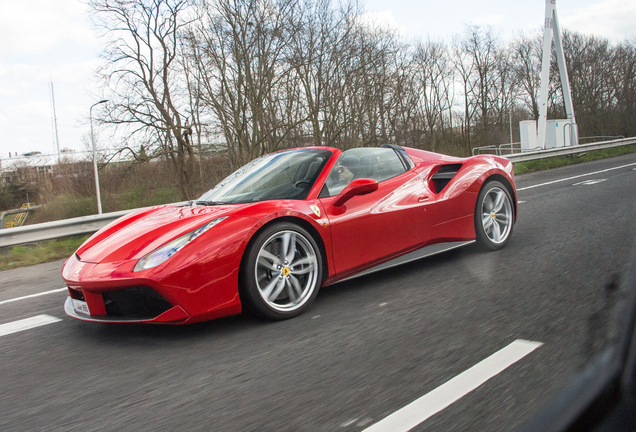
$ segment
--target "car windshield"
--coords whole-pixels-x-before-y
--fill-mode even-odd
[[[208,202],[214,204],[228,204],[247,203],[278,199],[288,199],[301,200],[305,199],[328,160],[332,156],[332,152],[328,150],[311,148],[313,149],[297,149],[269,154],[254,160],[236,171],[200,197],[198,202]]]

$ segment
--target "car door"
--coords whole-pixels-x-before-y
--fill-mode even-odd
[[[339,207],[333,205],[340,188],[334,186],[333,176],[327,181],[325,189],[332,189],[327,193],[321,193],[321,201],[326,211],[331,229],[334,266],[338,274],[357,272],[405,252],[416,249],[424,244],[429,238],[431,223],[434,219],[434,196],[428,189],[422,175],[415,170],[403,165],[393,149],[365,149],[353,149],[343,153],[339,160],[346,161],[348,156],[358,156],[361,167],[356,174],[356,178],[370,178],[379,181],[377,190],[365,195],[355,196]],[[337,161],[333,169],[338,170],[340,165]]]

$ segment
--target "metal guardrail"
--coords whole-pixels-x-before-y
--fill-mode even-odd
[[[507,154],[514,154],[515,147],[517,146],[521,146],[521,142],[516,142],[514,143],[507,143],[499,145],[499,155],[503,155],[504,150],[507,151]]]
[[[499,154],[499,147],[496,145],[487,145],[489,146],[476,147],[472,149],[472,154],[473,156],[481,154],[493,154],[491,153],[481,153],[483,149],[483,151],[489,152],[494,150],[495,154]]]
[[[87,216],[37,224],[0,230],[0,247],[6,247],[75,235],[87,234],[97,231],[116,219],[135,210],[135,209],[97,215]]]
[[[553,157],[564,156],[581,153],[589,151],[598,150],[622,146],[636,144],[636,138],[627,138],[621,139],[585,144],[547,149],[508,155],[504,156],[514,163],[548,158]]]
[[[120,217],[146,207],[136,209],[132,209],[102,214],[86,216],[19,227],[0,230],[0,248],[7,247],[76,235],[89,234],[97,231]],[[184,201],[183,202],[171,203],[165,205],[184,205],[188,202]]]
[[[491,154],[501,156],[505,156],[511,154],[534,152],[541,150],[543,150],[540,146],[532,149],[522,149],[520,141],[513,143],[506,143],[498,145],[491,145],[472,148],[472,155]],[[578,141],[589,139],[605,139],[607,140],[602,142],[606,142],[615,141],[619,139],[625,139],[625,137],[621,135],[617,136],[601,136],[579,137]],[[564,142],[566,141],[564,131]],[[597,142],[593,144],[598,144],[601,142]],[[620,145],[626,145],[625,143]]]
[[[0,230],[5,229],[5,222],[4,220],[6,215],[12,215],[16,214],[17,215],[27,213],[38,209],[41,208],[41,205],[35,205],[31,206],[24,204],[27,205],[19,209],[15,209],[2,212],[0,212]]]

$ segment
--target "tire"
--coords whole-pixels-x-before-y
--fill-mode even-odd
[[[312,236],[300,226],[288,222],[275,224],[258,233],[247,250],[241,271],[241,296],[244,304],[250,312],[261,317],[277,320],[292,318],[303,313],[311,304],[317,295],[322,282],[322,258],[320,250]]]
[[[509,240],[512,234],[514,226],[514,208],[510,194],[506,187],[502,183],[492,180],[486,182],[479,193],[476,205],[474,218],[476,237],[477,242],[483,249],[490,250],[498,250],[504,247]]]

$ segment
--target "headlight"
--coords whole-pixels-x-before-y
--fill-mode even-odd
[[[220,222],[227,218],[227,217],[219,217],[200,227],[167,243],[143,257],[137,263],[133,271],[139,271],[149,269],[158,266],[164,262],[186,245],[193,240]]]

